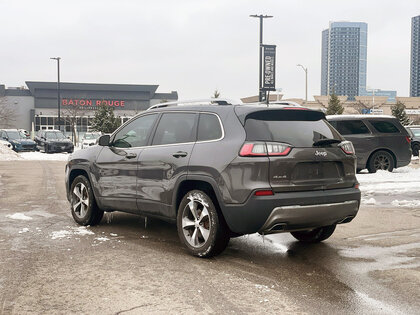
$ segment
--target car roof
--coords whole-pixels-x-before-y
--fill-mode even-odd
[[[328,115],[326,116],[327,120],[341,120],[360,119],[371,119],[369,120],[376,119],[396,119],[396,117],[389,115],[371,115],[359,114],[357,115]]]

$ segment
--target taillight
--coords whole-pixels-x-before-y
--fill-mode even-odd
[[[265,143],[245,143],[242,147],[240,151],[240,156],[267,156],[267,151]]]
[[[265,143],[266,142],[257,142],[253,143],[245,143],[242,147],[239,154],[241,156],[286,156],[292,149],[290,145],[282,143],[269,142]]]
[[[407,142],[408,143],[410,144],[411,142],[411,138],[408,136],[405,137]]]
[[[337,145],[344,151],[342,152],[344,152],[349,155],[355,154],[355,150],[353,146],[352,142],[348,141],[344,141]]]

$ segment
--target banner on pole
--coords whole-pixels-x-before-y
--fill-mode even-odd
[[[267,91],[274,91],[276,90],[275,85],[275,67],[276,49],[276,45],[263,45],[263,83],[262,90]]]

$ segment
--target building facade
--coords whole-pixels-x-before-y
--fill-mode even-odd
[[[96,110],[101,104],[113,107],[115,116],[120,118],[123,123],[140,112],[160,102],[178,100],[178,93],[174,91],[167,93],[156,93],[158,85],[101,84],[81,83],[64,83],[60,83],[60,103],[61,129],[67,133],[71,133],[71,124],[75,122],[77,133],[83,133],[89,131]],[[13,120],[0,122],[0,128],[21,128],[29,131],[34,130],[56,129],[58,125],[58,109],[57,82],[46,82],[26,81],[27,87],[5,89],[5,85],[0,85],[0,98],[2,105],[13,109],[15,114]]]
[[[412,18],[411,41],[411,53],[410,74],[410,97],[420,97],[420,15]]]
[[[385,96],[387,97],[386,101],[389,102],[395,102],[396,100],[397,95],[397,91],[391,90],[372,89],[366,90],[367,89],[362,89],[359,94],[359,96],[370,96],[374,98],[375,97]]]
[[[367,24],[362,22],[330,22],[329,28],[322,32],[322,48],[321,71],[321,95],[329,95],[333,93],[339,95],[346,95],[350,100],[354,100],[354,97],[359,95],[361,91],[366,89],[367,53]]]

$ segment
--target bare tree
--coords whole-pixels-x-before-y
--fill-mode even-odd
[[[1,97],[3,98],[0,98],[0,127],[7,128],[13,127],[12,126],[16,119],[16,109],[11,106],[7,104],[7,100],[5,97]]]
[[[85,111],[83,107],[79,105],[67,105],[63,111],[63,116],[65,121],[69,123],[71,128],[73,141],[74,145],[78,144],[77,143],[77,136],[76,132],[77,120],[82,118],[85,114]]]

